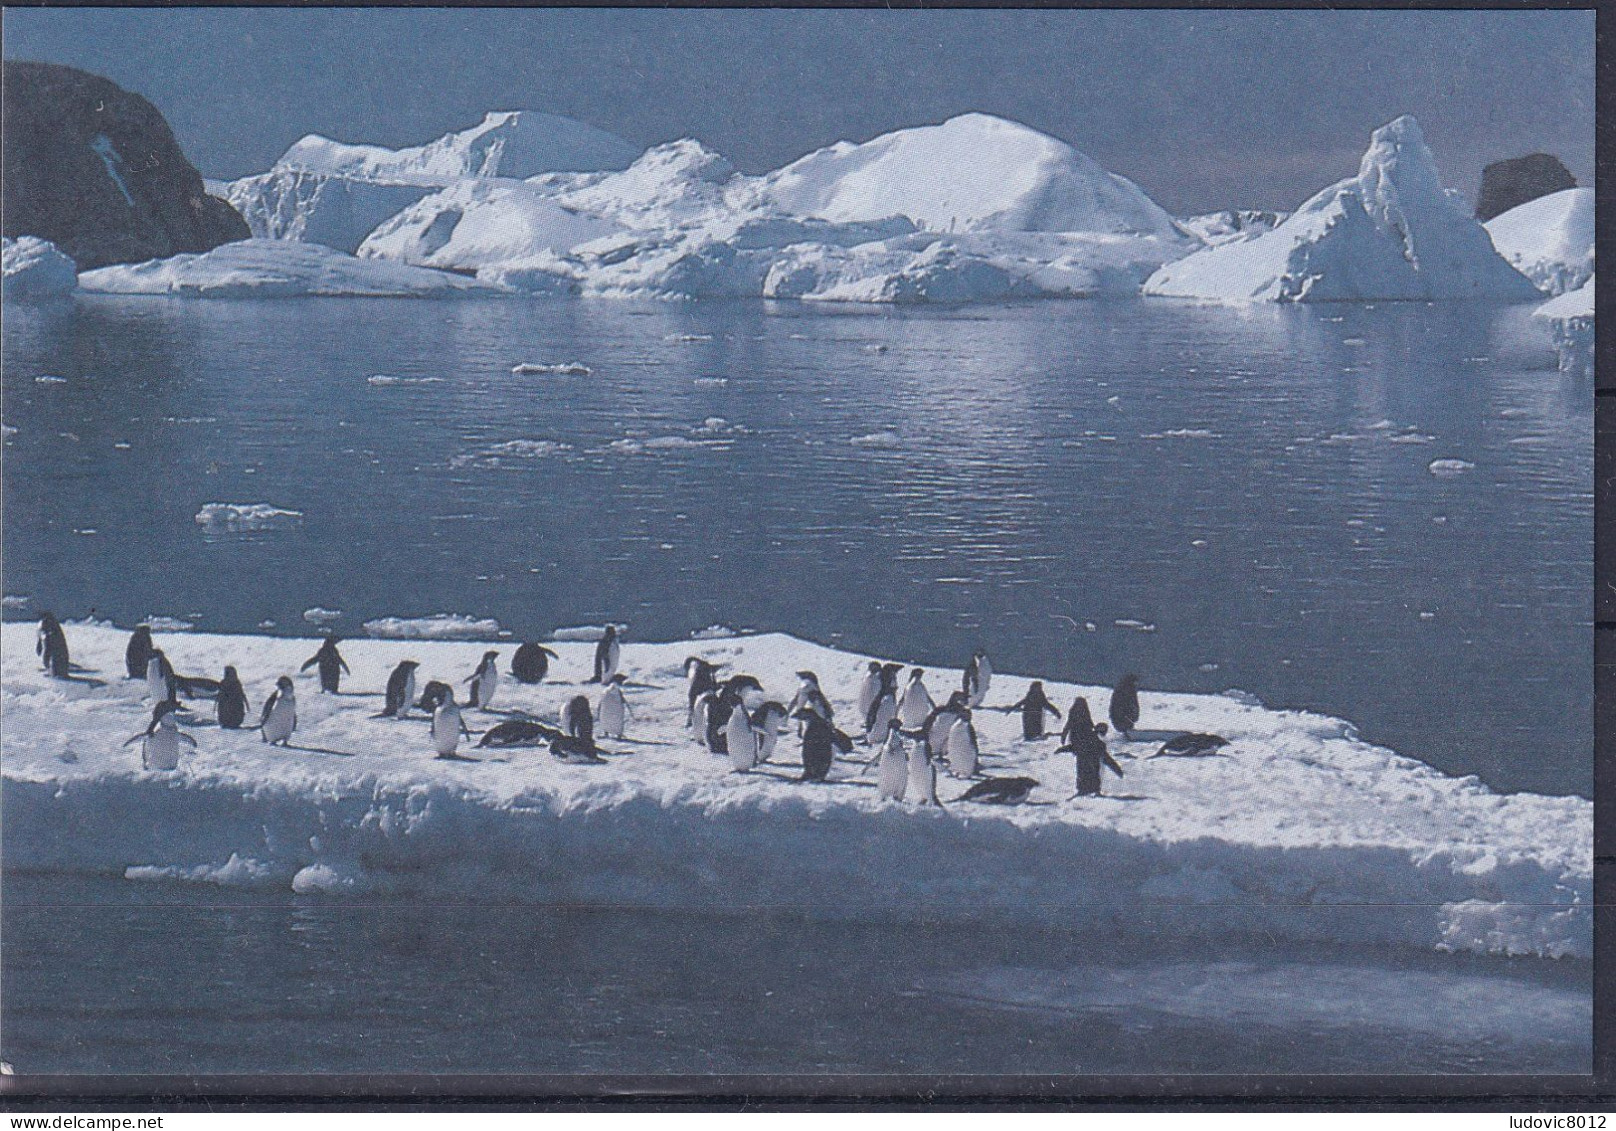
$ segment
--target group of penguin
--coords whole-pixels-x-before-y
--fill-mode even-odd
[[[939,768],[958,779],[976,779],[960,800],[1017,805],[1040,783],[1029,777],[982,777],[973,710],[1020,711],[1024,740],[1045,738],[1049,717],[1063,717],[1037,680],[1014,705],[983,707],[994,674],[987,654],[977,651],[964,668],[960,689],[936,706],[924,682],[925,670],[914,667],[900,691],[901,664],[870,661],[857,698],[859,741],[876,751],[859,773],[877,769],[877,792],[884,799],[936,806]],[[852,754],[856,739],[835,725],[835,711],[813,671],[798,671],[799,687],[788,705],[769,698],[757,677],[738,673],[721,680],[715,664],[695,655],[686,659],[687,724],[700,746],[729,760],[734,771],[746,774],[771,761],[782,733],[795,721],[801,741],[802,782],[827,781],[838,754]],[[236,668],[227,665],[221,679],[179,675],[153,639],[150,626],[140,625],[132,633],[125,654],[128,678],[145,680],[154,705],[147,727],[124,743],[142,742],[142,765],[151,770],[177,769],[181,744],[197,746],[179,727],[182,699],[213,699],[220,728],[243,729],[249,704]],[[555,758],[572,763],[604,763],[599,737],[623,739],[630,711],[619,666],[623,649],[617,627],[608,625],[596,647],[591,682],[604,687],[597,706],[581,693],[566,703],[559,728],[525,716],[507,719],[482,732],[477,748],[548,747]],[[380,718],[407,719],[417,710],[428,720],[437,758],[474,762],[459,753],[462,738],[474,738],[451,684],[430,679],[416,696],[418,661],[404,660],[389,674]],[[1094,722],[1086,698],[1077,696],[1065,714],[1057,752],[1074,756],[1078,797],[1102,794],[1102,769],[1125,773],[1106,747],[1107,724]],[[298,726],[294,681],[282,674],[260,712],[256,728],[265,744],[288,746]],[[41,619],[36,649],[45,670],[57,678],[71,678],[66,638],[57,619],[47,612]],[[490,710],[500,682],[499,653],[490,649],[463,683],[469,684],[465,706]],[[1107,710],[1112,727],[1129,736],[1140,718],[1137,676],[1128,673],[1113,689]],[[316,668],[322,692],[337,694],[348,668],[333,634],[299,670]],[[511,656],[511,675],[524,684],[541,683],[557,653],[538,643],[525,643]],[[1166,742],[1158,754],[1196,756],[1212,753],[1227,742],[1216,735],[1182,734]]]

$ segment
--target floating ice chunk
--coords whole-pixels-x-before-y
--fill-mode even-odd
[[[72,292],[77,287],[77,269],[73,260],[48,241],[32,236],[23,236],[16,239],[4,238],[0,257],[0,293],[11,299],[52,297]]]
[[[703,447],[704,445],[687,437],[675,435],[666,435],[644,440],[643,448],[648,451],[663,450],[679,450]]]
[[[547,375],[570,376],[590,376],[593,370],[588,366],[578,362],[566,362],[564,363],[518,363],[512,367],[511,372],[515,375]]]
[[[41,375],[34,378],[35,383],[40,384],[52,385],[69,383],[67,378],[53,375]]]
[[[1388,443],[1405,444],[1425,444],[1434,442],[1435,436],[1412,432],[1385,437]]]
[[[23,609],[29,606],[31,602],[31,598],[25,595],[8,595],[0,597],[0,609],[13,610]]]
[[[437,384],[443,382],[443,378],[437,377],[405,377],[382,374],[378,374],[367,377],[367,383],[373,386],[399,386]]]
[[[183,619],[164,615],[147,616],[142,622],[149,626],[153,631],[168,632],[182,632],[189,631],[195,628],[195,623]]]
[[[292,877],[292,890],[299,894],[323,893],[336,894],[368,890],[370,885],[365,876],[355,867],[340,867],[322,862],[305,866]]]
[[[693,631],[690,635],[691,640],[704,640],[725,639],[743,635],[743,633],[722,624],[715,624]]]
[[[595,642],[604,637],[606,625],[583,625],[558,628],[551,633],[551,639],[555,641],[574,642]],[[613,625],[620,635],[625,634],[629,626],[625,623],[617,623]]]
[[[856,446],[889,449],[901,447],[901,439],[895,431],[889,430],[883,430],[853,437],[847,442]]]
[[[572,445],[562,442],[547,440],[515,439],[493,445],[477,452],[455,456],[449,462],[450,466],[456,468],[468,466],[499,467],[503,459],[509,458],[524,459],[537,459],[559,455],[572,450]]]
[[[1475,463],[1466,460],[1455,458],[1444,458],[1431,461],[1428,465],[1428,471],[1433,475],[1441,477],[1457,476],[1475,468]]]
[[[693,379],[692,384],[698,387],[723,387],[728,385],[728,378],[724,377],[698,377]]]
[[[712,341],[714,336],[706,333],[680,333],[667,335],[664,340],[670,343],[678,343],[682,344],[706,342]]]
[[[302,618],[307,622],[314,624],[327,624],[335,622],[343,615],[341,610],[331,609],[316,606],[303,611]]]
[[[230,887],[247,887],[281,883],[285,874],[255,859],[233,852],[223,865],[172,866],[136,865],[125,868],[125,878],[132,881],[206,883]]]
[[[1132,618],[1114,619],[1114,625],[1147,633],[1156,631],[1157,627],[1155,624]]]
[[[302,512],[262,503],[240,504],[211,502],[203,505],[195,516],[195,522],[205,527],[238,530],[280,529],[300,525],[304,517]]]
[[[368,636],[387,639],[433,640],[479,640],[497,636],[501,630],[499,622],[491,618],[477,618],[456,614],[441,613],[429,616],[414,618],[386,617],[365,621],[362,627]]]

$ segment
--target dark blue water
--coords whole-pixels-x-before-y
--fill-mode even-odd
[[[307,632],[303,609],[340,608],[346,632],[370,617],[448,612],[494,617],[520,637],[610,619],[631,623],[630,639],[672,639],[713,623],[781,630],[937,666],[985,645],[1000,669],[1103,682],[1137,669],[1149,688],[1214,691],[1241,686],[1270,702],[1350,717],[1369,739],[1501,788],[1591,794],[1592,394],[1587,382],[1560,376],[1547,334],[1519,308],[1410,306],[1229,310],[1155,302],[1080,302],[921,312],[748,303],[204,301],[81,298],[74,304],[8,308],[4,328],[5,590],[65,616],[179,616],[209,630]],[[209,533],[192,519],[205,501],[272,503],[306,513],[301,529],[261,534]],[[587,363],[590,377],[512,376],[517,361]],[[546,455],[489,453],[512,439],[571,445]],[[1434,458],[1464,458],[1475,468],[1448,479],[1426,471]],[[375,385],[373,374],[433,382]]]

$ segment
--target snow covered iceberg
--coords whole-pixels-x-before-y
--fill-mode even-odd
[[[542,749],[462,749],[476,761],[436,760],[425,722],[376,718],[388,673],[403,658],[421,661],[418,678],[460,683],[490,645],[478,642],[352,639],[341,646],[352,671],[340,696],[318,695],[312,674],[296,676],[315,640],[184,633],[158,639],[180,673],[213,675],[235,664],[255,709],[282,673],[298,680],[299,728],[290,749],[265,747],[254,733],[195,726],[198,748],[173,773],[142,770],[138,748],[120,745],[150,717],[145,682],[122,679],[127,634],[105,625],[67,624],[73,659],[108,682],[50,680],[34,656],[32,623],[0,628],[0,708],[6,720],[0,799],[7,869],[283,886],[338,897],[377,889],[421,896],[717,911],[756,908],[834,918],[936,922],[993,919],[1044,928],[1097,923],[1213,938],[1227,932],[1543,956],[1589,955],[1592,931],[1592,804],[1583,798],[1495,794],[1473,778],[1453,778],[1360,739],[1348,722],[1304,712],[1266,709],[1244,697],[1143,692],[1143,724],[1159,736],[1109,742],[1127,776],[1107,785],[1116,796],[1071,799],[1073,766],[1052,740],[1022,741],[1015,714],[976,713],[985,773],[1033,777],[1035,804],[1006,808],[961,801],[968,782],[942,778],[940,809],[878,799],[864,749],[839,762],[828,783],[799,784],[795,737],[783,734],[774,761],[744,775],[694,743],[685,729],[684,658],[691,653],[759,678],[772,697],[789,696],[798,669],[816,670],[840,720],[851,717],[867,659],[776,634],[624,646],[632,722],[603,765],[564,765]],[[593,643],[565,639],[544,685],[500,684],[496,709],[552,721],[592,669]],[[1230,742],[1213,757],[1151,757],[1165,731],[1217,732]],[[1027,678],[996,673],[989,703],[1011,703],[1027,690]],[[1081,693],[1098,708],[1106,689],[1044,682],[1062,706]],[[959,672],[929,670],[935,695],[958,683]],[[468,711],[479,732],[509,715]]]
[[[1537,198],[1501,214],[1484,225],[1497,252],[1545,293],[1557,295],[1580,288],[1594,273],[1595,247],[1595,194],[1592,188],[1572,188]]]
[[[135,264],[109,266],[84,273],[78,280],[82,291],[118,294],[170,295],[205,298],[319,296],[413,297],[453,297],[475,293],[499,293],[473,279],[448,273],[378,260],[363,260],[316,244],[256,239],[222,245],[207,253],[187,254]]]
[[[1441,185],[1433,159],[1415,119],[1404,115],[1374,132],[1357,174],[1319,192],[1271,231],[1251,239],[1208,248],[1162,267],[1145,283],[1145,294],[1213,300],[1313,302],[1383,300],[1529,300],[1539,293],[1532,283],[1499,256],[1486,232]]]
[[[276,169],[263,174],[239,179],[224,186],[224,195],[247,222],[254,238],[318,243],[351,255],[374,229],[433,190],[432,186],[390,183],[290,169]]]
[[[1590,275],[1581,287],[1567,292],[1545,303],[1534,311],[1534,317],[1550,322],[1559,358],[1559,367],[1562,372],[1591,378],[1594,374],[1595,352],[1596,280],[1595,275]]]
[[[10,299],[51,297],[71,293],[77,286],[77,269],[74,261],[50,242],[33,236],[23,236],[16,239],[4,238],[0,261],[3,265],[3,295]]]

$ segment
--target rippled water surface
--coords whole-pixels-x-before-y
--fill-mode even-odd
[[[929,664],[955,664],[985,645],[999,669],[1106,682],[1133,668],[1149,688],[1254,691],[1270,704],[1311,708],[1354,719],[1368,739],[1502,788],[1591,793],[1592,394],[1588,384],[1559,375],[1546,333],[1517,308],[1420,306],[1231,310],[1142,301],[1062,303],[922,312],[740,303],[639,306],[607,302],[218,301],[81,299],[74,305],[8,308],[5,324],[5,591],[67,616],[177,616],[210,630],[308,632],[304,609],[342,609],[347,632],[369,617],[449,612],[492,617],[520,637],[607,619],[630,622],[630,639],[673,639],[714,623],[781,630]],[[204,502],[271,503],[306,515],[294,530],[227,534],[193,521]],[[590,375],[512,374],[513,364],[576,362]],[[1446,478],[1427,470],[1439,458],[1474,465]]]

